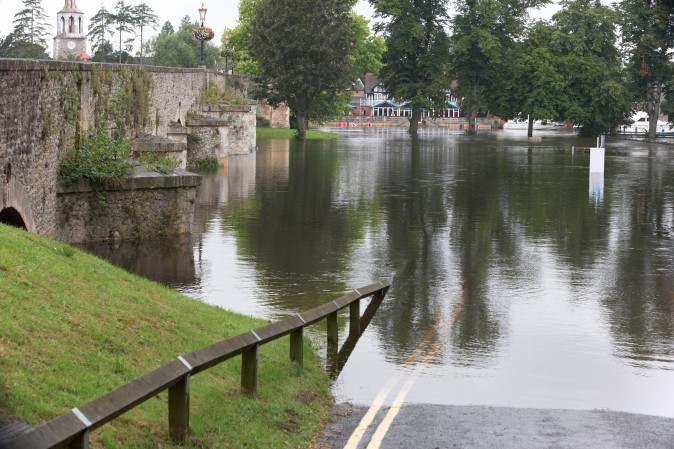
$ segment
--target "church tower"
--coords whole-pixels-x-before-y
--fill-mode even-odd
[[[54,38],[54,59],[62,59],[74,54],[81,53],[86,55],[87,45],[87,39],[84,26],[83,12],[77,8],[76,0],[65,0],[65,4],[61,11],[57,12],[57,34]]]

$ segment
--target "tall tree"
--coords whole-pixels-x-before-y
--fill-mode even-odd
[[[90,25],[88,34],[91,44],[92,53],[95,54],[105,47],[105,49],[111,49],[111,46],[108,41],[107,36],[113,33],[112,29],[113,23],[112,14],[103,5],[90,20]]]
[[[629,116],[632,104],[631,95],[625,87],[620,53],[616,45],[617,35],[618,13],[610,7],[604,5],[598,0],[562,0],[562,9],[553,16],[553,26],[558,32],[552,43],[558,59],[558,69],[567,82],[564,92],[566,99],[566,105],[562,115],[567,121],[582,125],[582,134],[591,135],[610,132]]]
[[[260,69],[259,84],[260,88],[259,95],[273,105],[283,103],[287,104],[296,120],[298,138],[305,139],[308,119],[328,104],[333,104],[335,99],[348,89],[352,81],[352,65],[349,57],[353,50],[353,21],[350,11],[355,2],[339,0],[260,0],[256,5],[249,48]]]
[[[627,67],[632,90],[636,95],[639,102],[644,105],[649,117],[649,138],[655,138],[658,118],[660,114],[661,102],[666,97],[668,92],[674,92],[668,82],[672,76],[672,66],[671,62],[674,52],[674,6],[672,0],[623,0],[620,4],[621,17],[622,39],[627,51],[628,62]]]
[[[240,0],[238,9],[239,15],[236,28],[230,29],[225,29],[221,38],[223,56],[227,52],[228,62],[228,67],[236,70],[237,73],[255,75],[259,75],[259,69],[257,64],[250,55],[249,47],[252,31],[252,25],[255,15],[255,9],[260,0]]]
[[[559,32],[543,21],[536,21],[527,31],[525,39],[514,44],[509,50],[505,58],[508,62],[498,78],[498,86],[491,94],[497,99],[493,107],[493,113],[504,119],[528,119],[528,137],[532,137],[534,121],[539,119],[562,120],[561,113],[566,109],[566,82],[558,66],[558,54],[554,44],[560,40]]]
[[[140,29],[140,57],[143,58],[143,49],[144,45],[143,36],[143,28],[148,27],[154,30],[158,25],[158,18],[154,13],[153,9],[149,7],[145,2],[132,7],[131,12],[133,24]]]
[[[387,20],[377,28],[384,30],[386,49],[382,58],[383,62],[380,77],[388,93],[396,99],[410,101],[412,106],[409,130],[410,134],[416,134],[423,110],[435,106],[441,109],[446,107],[446,98],[451,80],[447,71],[447,59],[449,48],[449,39],[445,29],[447,18],[447,0],[379,0],[373,2],[377,16]]]
[[[122,56],[124,49],[122,45],[122,39],[123,33],[134,33],[134,23],[133,8],[125,4],[123,0],[118,0],[118,1],[115,7],[115,12],[110,16],[111,20],[114,25],[119,37],[119,63],[122,63]],[[131,50],[131,44],[135,38],[135,35],[124,41],[127,52]]]
[[[484,96],[483,92],[494,91],[507,62],[504,57],[517,40],[521,38],[528,19],[527,9],[549,4],[549,0],[455,0],[457,13],[452,20],[451,65],[453,74],[457,81],[456,95],[464,98],[462,106],[468,110],[470,123],[474,125],[478,111],[491,109],[493,96]]]
[[[44,12],[41,0],[22,0],[24,8],[15,14],[13,35],[15,40],[34,45],[38,45],[46,49],[47,45],[47,38],[50,28],[48,18]]]

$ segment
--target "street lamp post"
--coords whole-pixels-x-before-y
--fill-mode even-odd
[[[204,5],[203,2],[201,6],[198,10],[201,22],[201,27],[203,30],[204,26],[204,23],[207,10]],[[204,53],[204,40],[201,40],[200,58],[200,62],[199,67],[201,68],[205,68]]]
[[[229,37],[227,34],[225,37],[225,49],[224,53],[225,59],[225,74],[227,74],[229,73],[228,68],[228,58],[229,50],[228,46],[229,42]]]

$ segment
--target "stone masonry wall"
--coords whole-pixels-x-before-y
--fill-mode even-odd
[[[118,88],[124,73],[147,72],[151,79],[148,112],[142,131],[149,134],[165,136],[172,121],[185,124],[188,112],[194,106],[206,84],[215,83],[222,89],[226,82],[226,75],[200,69],[179,69],[142,66],[55,61],[43,61],[0,59],[0,209],[13,208],[22,216],[29,231],[53,237],[60,235],[58,212],[58,173],[59,161],[74,144],[78,131],[84,132],[94,128],[97,107],[100,115],[100,93],[92,80],[102,78],[101,74],[107,74],[113,90]]]
[[[177,169],[173,176],[165,176],[152,172],[137,173],[135,177],[114,186],[92,186],[89,182],[60,186],[58,198],[58,230],[55,238],[73,243],[83,243],[124,239],[139,239],[144,240],[190,233],[197,187],[202,177]]]
[[[194,161],[208,157],[215,157],[222,162],[228,155],[247,154],[254,152],[256,148],[256,103],[251,103],[246,105],[210,105],[202,106],[199,114],[195,114],[188,118],[187,126],[191,135],[196,136],[196,140],[188,145],[188,161]]]
[[[286,106],[273,107],[266,103],[260,102],[257,107],[257,116],[268,120],[272,128],[290,128],[289,115],[289,108]]]

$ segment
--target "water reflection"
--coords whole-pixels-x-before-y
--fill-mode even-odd
[[[592,171],[589,175],[589,193],[590,203],[596,206],[600,206],[603,200],[604,180],[604,172],[596,173],[592,173]]]
[[[227,168],[205,176],[199,196],[192,243],[194,256],[181,255],[193,265],[168,282],[186,293],[222,307],[271,319],[315,307],[358,285],[395,273],[394,285],[358,344],[350,347],[334,390],[340,399],[366,403],[375,396],[383,378],[410,365],[428,364],[407,400],[422,402],[564,408],[603,408],[674,416],[674,261],[674,179],[668,175],[673,165],[667,150],[645,143],[609,142],[602,179],[589,178],[589,154],[570,150],[595,143],[559,133],[545,136],[541,145],[530,145],[524,136],[501,134],[467,137],[456,133],[424,131],[416,140],[397,130],[351,130],[339,141],[299,143],[285,140],[260,141],[258,154],[230,158]],[[324,336],[319,329],[316,341],[321,347]]]

